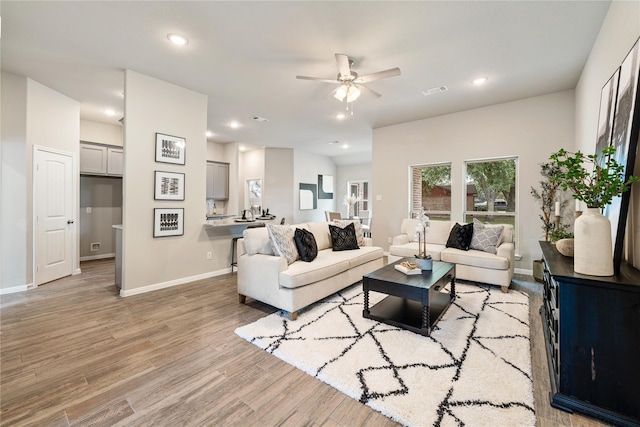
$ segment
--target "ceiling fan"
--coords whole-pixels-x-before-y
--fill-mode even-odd
[[[348,111],[353,102],[360,96],[362,91],[368,92],[376,97],[382,96],[362,84],[382,79],[397,76],[402,73],[398,67],[361,76],[355,71],[351,69],[353,62],[347,55],[335,53],[335,57],[338,69],[338,73],[336,79],[329,79],[296,75],[297,79],[320,81],[327,83],[339,84],[339,86],[331,92],[335,98],[342,102],[346,102],[346,108]],[[353,114],[353,109],[351,106],[351,114]]]

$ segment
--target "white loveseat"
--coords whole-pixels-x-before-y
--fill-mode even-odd
[[[513,227],[508,224],[499,224],[505,226],[498,244],[496,254],[472,249],[466,251],[454,248],[447,248],[446,244],[453,224],[449,221],[431,221],[428,229],[426,249],[434,261],[442,261],[456,264],[456,278],[466,280],[491,284],[501,286],[502,292],[507,292],[513,276],[515,257],[515,247],[513,237]],[[418,220],[412,219],[404,219],[401,226],[401,234],[393,238],[389,251],[388,263],[395,262],[403,257],[414,257],[418,252],[418,243],[414,237]],[[493,227],[486,223],[485,227]]]
[[[318,255],[311,263],[298,260],[289,265],[284,257],[274,255],[266,228],[258,228],[248,229],[243,232],[243,238],[238,240],[237,253],[238,266],[237,285],[240,303],[244,303],[247,296],[286,311],[290,319],[295,320],[299,310],[361,280],[362,276],[383,266],[383,250],[379,247],[373,247],[370,238],[363,238],[364,245],[355,250],[332,251],[329,223],[323,222],[311,222],[290,226],[294,228],[303,228],[313,233],[318,249]]]

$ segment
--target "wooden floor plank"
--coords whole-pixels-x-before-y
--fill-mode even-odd
[[[0,426],[53,426],[86,425],[157,426],[196,425],[262,426],[279,425],[312,426],[394,426],[395,422],[236,336],[235,329],[276,311],[273,307],[251,300],[244,304],[238,304],[235,273],[125,298],[120,297],[114,283],[114,260],[97,260],[81,263],[82,274],[65,278],[25,292],[0,297]],[[530,294],[531,343],[535,404],[539,426],[576,426],[593,427],[605,425],[594,420],[556,410],[549,405],[549,377],[538,309],[542,300],[542,286],[528,277],[518,277],[513,286]]]

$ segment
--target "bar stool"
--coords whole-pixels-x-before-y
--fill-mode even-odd
[[[237,240],[243,237],[241,236],[237,236],[232,238],[231,259],[231,273],[233,273],[233,268],[236,267],[237,269],[237,262],[236,258],[237,248]],[[267,225],[264,223],[257,223],[255,224],[251,224],[246,227],[246,229],[255,228],[259,228],[264,227]]]

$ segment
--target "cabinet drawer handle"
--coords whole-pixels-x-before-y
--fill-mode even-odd
[[[440,285],[436,285],[434,288],[435,292],[436,291],[440,290],[441,286]]]

